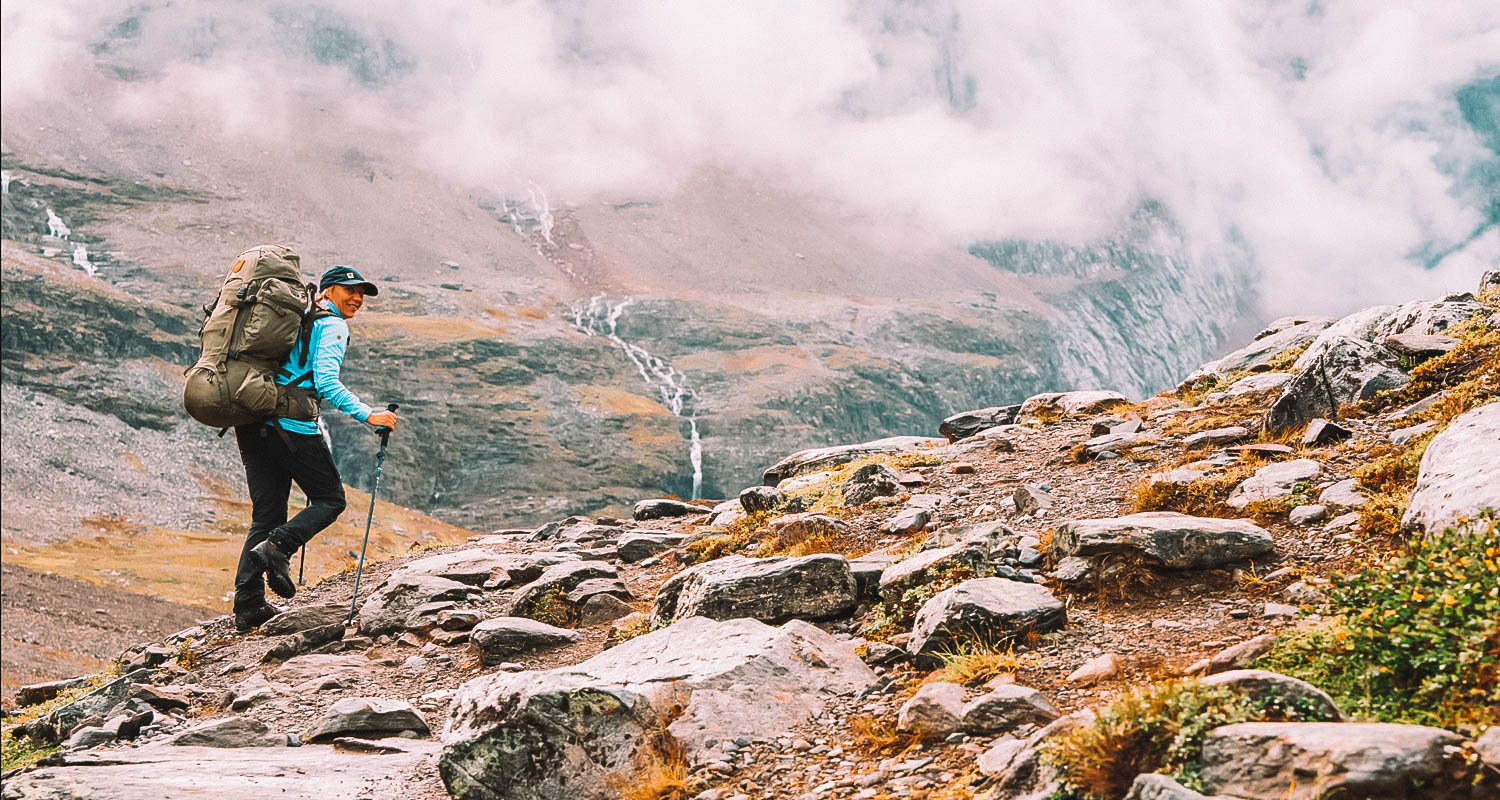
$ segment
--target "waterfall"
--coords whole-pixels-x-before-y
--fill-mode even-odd
[[[48,231],[49,235],[55,238],[67,240],[70,237],[71,231],[53,209],[49,207],[46,208]]]
[[[97,275],[97,269],[92,263],[89,258],[87,249],[84,244],[79,243],[75,245],[72,257],[73,264],[81,269],[87,274],[91,276]]]
[[[696,418],[696,394],[688,384],[686,375],[639,345],[625,340],[618,334],[618,322],[625,311],[634,301],[632,297],[613,302],[604,295],[596,295],[585,302],[579,301],[570,306],[574,324],[582,332],[589,336],[602,335],[625,353],[637,369],[646,385],[657,390],[664,404],[674,416],[687,421],[689,428],[689,460],[692,473],[691,499],[699,499],[702,488],[702,444]]]

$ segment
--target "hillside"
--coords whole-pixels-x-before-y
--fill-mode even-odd
[[[910,437],[810,450],[763,462],[764,478],[715,508],[648,499],[634,505],[634,519],[571,517],[383,560],[372,566],[353,626],[343,625],[352,576],[338,574],[305,589],[286,613],[250,636],[236,636],[227,617],[128,650],[113,668],[71,687],[34,687],[6,725],[6,766],[43,759],[5,777],[4,797],[258,797],[279,789],[328,797],[457,798],[1048,798],[1487,798],[1500,790],[1496,508],[1500,506],[1500,273],[1487,273],[1475,293],[1364,310],[1343,318],[1279,319],[1175,388],[1140,402],[1107,390],[1048,393],[949,417],[934,438]]]

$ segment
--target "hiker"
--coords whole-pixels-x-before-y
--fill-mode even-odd
[[[290,573],[290,558],[318,533],[333,523],[346,506],[343,485],[318,420],[318,406],[324,398],[344,413],[373,427],[394,428],[398,418],[392,410],[375,411],[340,382],[340,371],[350,335],[347,323],[379,289],[350,266],[334,266],[322,275],[312,308],[295,344],[275,375],[279,395],[287,399],[278,404],[276,418],[235,426],[252,505],[252,517],[235,578],[234,612],[237,629],[242,632],[255,628],[281,611],[265,601],[266,582],[280,597],[291,598],[297,590]],[[289,489],[294,481],[307,497],[308,505],[288,521]]]

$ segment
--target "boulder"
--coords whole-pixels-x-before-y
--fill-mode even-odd
[[[1130,404],[1129,399],[1122,394],[1112,391],[1075,391],[1058,393],[1045,393],[1031,396],[1022,403],[1017,413],[1017,422],[1033,422],[1064,418],[1078,418],[1101,414]]]
[[[101,726],[81,726],[73,731],[63,745],[65,749],[74,751],[87,749],[111,742],[116,739],[116,732]]]
[[[1280,390],[1291,380],[1295,377],[1295,373],[1277,372],[1265,372],[1244,377],[1236,381],[1221,392],[1216,392],[1205,398],[1215,402],[1221,402],[1275,390]]]
[[[1020,800],[1043,800],[1054,795],[1061,788],[1057,767],[1049,763],[1044,756],[1044,745],[1049,739],[1080,727],[1092,724],[1095,718],[1092,712],[1085,710],[1070,714],[1054,721],[1024,740],[1002,737],[976,759],[976,765],[981,773],[990,779],[990,787],[995,798],[1016,798]]]
[[[1241,694],[1262,699],[1279,699],[1295,701],[1300,719],[1340,722],[1343,717],[1335,702],[1329,695],[1307,682],[1271,671],[1256,669],[1237,669],[1217,673],[1201,679],[1202,685],[1222,687]]]
[[[1220,796],[1209,798],[1178,783],[1166,775],[1155,773],[1145,773],[1137,776],[1124,800],[1234,800],[1231,798]]]
[[[746,517],[747,513],[739,500],[729,500],[716,505],[712,510],[706,524],[711,527],[724,527]]]
[[[879,581],[885,569],[898,560],[897,556],[882,554],[872,554],[849,560],[850,570],[856,580],[859,602],[872,602],[878,599]]]
[[[1266,633],[1226,648],[1204,661],[1201,670],[1189,670],[1189,674],[1215,674],[1230,670],[1236,670],[1249,666],[1270,650],[1276,640],[1276,634]]]
[[[20,687],[16,692],[15,699],[17,706],[25,707],[42,703],[52,700],[64,691],[68,691],[88,685],[96,677],[91,675],[86,675],[66,679],[32,684]]]
[[[1228,506],[1242,510],[1252,502],[1272,500],[1293,494],[1299,486],[1305,487],[1322,474],[1321,463],[1312,459],[1297,459],[1291,461],[1269,464],[1260,468],[1249,478],[1239,484],[1225,501]]]
[[[860,506],[877,498],[897,495],[903,491],[901,474],[884,464],[875,463],[861,466],[842,484],[843,505],[850,507]]]
[[[560,646],[576,642],[580,635],[575,631],[550,625],[525,617],[496,617],[481,622],[470,631],[470,641],[480,653],[482,663],[488,666],[511,660],[515,656],[528,653],[541,648]]]
[[[975,435],[985,430],[1014,423],[1022,406],[1016,405],[993,407],[963,412],[951,416],[943,420],[939,427],[939,433],[950,442],[958,441]]]
[[[1500,725],[1492,725],[1475,741],[1473,749],[1482,763],[1493,769],[1500,769]],[[1495,275],[1500,276],[1500,271],[1496,271]],[[1500,284],[1499,279],[1496,284]]]
[[[1258,340],[1292,327],[1310,322],[1320,322],[1326,325],[1334,322],[1336,318],[1301,315],[1288,315],[1276,319],[1266,324],[1253,338]]]
[[[852,528],[849,523],[839,519],[821,514],[801,513],[784,515],[771,521],[768,526],[769,538],[785,543],[803,542],[820,538],[839,539],[852,535]]]
[[[1374,306],[1349,315],[1339,320],[1322,332],[1294,364],[1294,369],[1300,372],[1304,370],[1342,339],[1352,338],[1368,343],[1380,342],[1391,335],[1403,333],[1439,334],[1455,324],[1485,311],[1485,307],[1471,298],[1437,301],[1414,301],[1398,306]]]
[[[387,581],[396,580],[408,576],[426,576],[450,580],[473,586],[479,586],[485,583],[495,571],[505,571],[512,558],[481,549],[471,549],[426,557],[408,563],[400,567]]]
[[[1251,431],[1243,426],[1231,426],[1194,433],[1184,438],[1183,445],[1188,449],[1195,449],[1219,446],[1243,440],[1251,435]]]
[[[1292,525],[1304,526],[1321,521],[1327,518],[1328,508],[1322,505],[1313,504],[1293,507],[1288,514],[1288,520]]]
[[[423,737],[430,733],[428,726],[419,712],[409,702],[377,697],[352,697],[338,700],[326,711],[309,737],[309,741],[318,742],[344,736],[364,738],[378,738],[401,735],[409,731]]]
[[[1452,421],[1449,426],[1430,441],[1421,461],[1417,482],[1402,521],[1404,526],[1419,527],[1430,532],[1452,525],[1461,518],[1472,517],[1486,507],[1500,510],[1500,403],[1491,403],[1468,411]]]
[[[265,723],[250,716],[234,716],[197,724],[173,736],[168,740],[171,745],[178,746],[225,748],[284,746],[287,742],[286,735],[269,733]]]
[[[775,487],[784,480],[800,475],[825,469],[872,455],[913,452],[924,446],[935,446],[945,443],[943,439],[912,436],[896,436],[865,443],[804,450],[788,456],[763,472],[763,484]]]
[[[588,601],[597,596],[611,596],[626,601],[634,599],[633,595],[622,581],[617,578],[592,578],[581,582],[565,595],[567,602],[572,606],[580,609]]]
[[[1438,778],[1442,773],[1444,747],[1462,744],[1462,737],[1440,729],[1421,726],[1380,723],[1291,722],[1251,722],[1224,726],[1211,730],[1204,741],[1200,776],[1206,790],[1254,800],[1310,800],[1330,796],[1407,797],[1412,786]]]
[[[1346,440],[1353,436],[1353,431],[1338,424],[1322,418],[1316,418],[1309,422],[1300,439],[1302,446],[1318,446]]]
[[[1070,683],[1085,685],[1091,685],[1119,674],[1119,658],[1114,653],[1104,653],[1085,662],[1067,675],[1066,680]]]
[[[635,504],[632,513],[634,519],[640,521],[676,517],[703,515],[710,513],[711,509],[707,507],[670,499],[651,499],[641,501]]]
[[[795,620],[775,628],[747,618],[718,622],[696,616],[624,642],[580,664],[547,671],[485,675],[463,684],[453,701],[438,770],[450,795],[458,800],[554,800],[561,798],[600,800],[616,796],[611,784],[635,774],[638,753],[652,732],[663,729],[693,764],[721,757],[710,743],[764,739],[784,735],[837,698],[871,686],[877,678],[848,645],[807,623]]]
[[[583,627],[590,627],[613,621],[637,612],[635,608],[615,594],[595,594],[588,597],[579,607],[577,623]]]
[[[1136,446],[1157,441],[1154,433],[1137,433],[1119,432],[1091,438],[1083,442],[1083,454],[1097,457],[1105,453],[1118,453]]]
[[[551,624],[562,625],[572,624],[577,611],[576,603],[569,600],[569,595],[586,581],[597,579],[617,580],[618,571],[611,565],[594,561],[562,562],[548,568],[537,579],[518,589],[513,601],[511,615],[527,617]]]
[[[1274,433],[1298,428],[1319,417],[1338,419],[1340,406],[1373,397],[1380,391],[1400,388],[1409,382],[1407,375],[1401,371],[1399,358],[1391,351],[1360,339],[1336,336],[1317,359],[1309,361],[1285,387],[1266,415],[1262,428]]]
[[[143,669],[137,669],[97,687],[29,724],[26,735],[38,741],[53,743],[60,741],[62,736],[73,729],[84,719],[97,716],[102,719],[112,709],[127,698],[135,684],[147,681],[149,672]]]
[[[1312,318],[1301,323],[1288,326],[1256,339],[1252,343],[1200,368],[1199,374],[1210,374],[1225,375],[1239,371],[1263,372],[1268,369],[1272,360],[1283,352],[1311,343],[1332,324],[1332,320],[1325,318]]]
[[[756,513],[769,512],[778,508],[786,501],[787,495],[774,486],[750,486],[739,493],[738,502],[741,508],[747,513]]]
[[[358,628],[363,635],[372,637],[404,630],[407,615],[417,607],[427,603],[449,600],[461,600],[480,593],[479,589],[449,579],[425,575],[411,574],[406,575],[394,574],[378,586],[374,593],[363,602],[356,617]]]
[[[1387,348],[1405,357],[1409,363],[1418,363],[1427,359],[1445,354],[1458,346],[1461,340],[1452,337],[1411,333],[1402,333],[1387,337],[1381,344]]]
[[[268,636],[286,635],[324,626],[343,623],[349,612],[349,603],[330,602],[289,608],[261,625],[260,632]]]
[[[743,556],[729,556],[694,566],[675,575],[659,588],[652,616],[653,624],[658,626],[695,616],[723,620],[743,617],[769,622],[778,622],[795,618],[821,620],[843,616],[854,610],[857,600],[857,585],[846,559],[839,555],[819,554],[801,557],[748,558]]]
[[[485,583],[486,588],[499,588],[516,583],[524,584],[536,580],[549,568],[560,564],[580,561],[581,557],[577,553],[544,551],[522,555],[508,555],[503,568],[505,575],[505,581],[492,580]]]
[[[940,738],[959,729],[964,715],[965,688],[961,685],[949,682],[935,682],[922,685],[917,692],[901,706],[898,713],[897,730],[912,732],[927,738]]]
[[[346,632],[342,620],[319,627],[304,630],[286,637],[264,655],[261,662],[284,660],[310,651],[329,643],[341,640]]]
[[[1172,512],[1144,512],[1116,518],[1074,520],[1057,527],[1052,542],[1051,553],[1058,558],[1071,556],[1088,557],[1120,552],[1135,552],[1165,567],[1182,569],[1210,567],[1265,555],[1273,551],[1272,535],[1251,521],[1196,517]]]
[[[635,563],[680,545],[686,538],[683,534],[661,533],[629,533],[621,536],[617,542],[616,549],[619,559],[626,563]]]
[[[1056,708],[1036,689],[1015,684],[1002,684],[963,706],[961,716],[961,728],[967,733],[978,736],[989,736],[1013,730],[1025,724],[1047,724],[1061,716]]]
[[[1321,505],[1335,509],[1358,508],[1365,504],[1367,497],[1358,490],[1357,479],[1350,478],[1333,484],[1325,489],[1319,494],[1318,501]]]
[[[1045,588],[1036,584],[997,578],[981,578],[963,582],[939,593],[925,603],[917,615],[907,649],[914,657],[930,662],[933,654],[949,650],[962,643],[971,642],[999,645],[1032,631],[1046,632],[1062,628],[1066,621],[1065,606]]]
[[[1022,484],[1016,488],[1012,494],[1013,501],[1018,514],[1034,514],[1039,511],[1050,509],[1053,503],[1053,498],[1050,492],[1035,484]]]
[[[878,590],[882,601],[889,605],[898,605],[908,591],[929,583],[945,574],[957,574],[962,577],[978,577],[985,565],[986,555],[983,549],[968,543],[958,543],[951,546],[922,551],[886,567],[881,573]]]
[[[882,531],[898,535],[910,535],[921,532],[931,520],[931,511],[924,507],[909,507],[903,509],[880,526]]]

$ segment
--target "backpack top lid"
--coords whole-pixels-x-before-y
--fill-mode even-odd
[[[263,278],[274,278],[301,283],[300,256],[291,248],[279,245],[268,244],[258,246],[241,253],[231,265],[225,279],[226,283],[233,282],[246,282]]]

